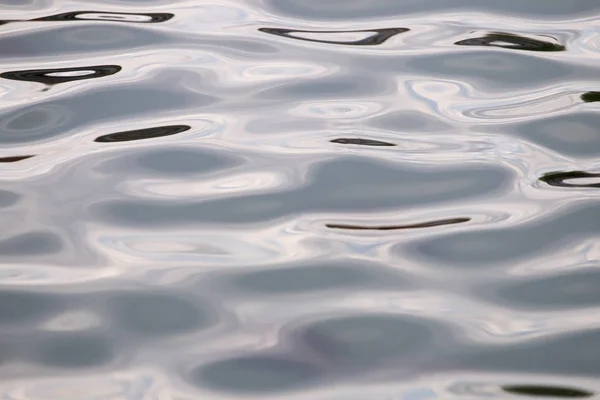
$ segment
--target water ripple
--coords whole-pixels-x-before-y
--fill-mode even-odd
[[[600,308],[600,202],[600,127],[598,71],[600,6],[596,0],[525,2],[517,0],[408,0],[403,2],[344,0],[113,0],[72,3],[55,0],[0,0],[0,145],[0,215],[0,398],[45,400],[303,398],[322,400],[358,399],[525,398],[591,398],[600,393],[600,326],[595,314]]]
[[[0,74],[0,78],[22,81],[36,82],[51,85],[80,80],[98,78],[115,74],[121,70],[121,67],[117,65],[104,65],[100,66],[90,66],[69,68],[16,71],[7,72]]]
[[[461,40],[455,43],[456,45],[467,46],[480,46],[497,47],[509,49],[533,51],[553,52],[566,50],[565,46],[554,43],[507,33],[496,32],[487,34],[481,37],[467,39]]]
[[[116,142],[133,141],[154,138],[173,135],[184,132],[192,128],[186,125],[173,125],[171,126],[166,126],[150,128],[114,133],[101,136],[96,138],[94,141],[104,143]]]
[[[295,30],[276,28],[260,28],[259,31],[270,34],[294,39],[320,43],[360,46],[371,46],[380,45],[395,35],[410,31],[406,28],[392,28],[368,30],[344,31],[317,31]],[[351,39],[345,41],[327,40],[326,37],[333,37],[354,34],[360,34],[365,33],[370,34],[366,38],[353,40]]]

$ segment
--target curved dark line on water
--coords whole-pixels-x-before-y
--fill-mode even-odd
[[[365,46],[371,46],[378,45],[383,43],[395,35],[409,31],[411,30],[407,28],[395,28],[373,29],[342,31],[320,31],[298,30],[275,28],[259,28],[258,30],[262,32],[288,38],[305,41],[342,45]],[[302,37],[293,36],[294,33],[321,33],[325,34],[330,33],[362,33],[365,32],[374,32],[375,34],[366,38],[350,42],[311,39]]]
[[[115,12],[93,11],[78,11],[74,12],[70,12],[58,14],[46,17],[38,18],[30,20],[28,21],[103,21],[114,22],[137,23],[159,23],[167,21],[174,17],[174,14],[170,13],[137,13]],[[116,16],[123,15],[139,16],[150,17],[150,20],[146,21],[134,21],[123,19],[121,20],[117,18],[113,19],[100,19],[78,18],[77,17],[83,14],[91,14],[114,15]]]
[[[168,136],[184,132],[192,128],[187,125],[172,125],[170,126],[165,126],[120,132],[104,135],[97,138],[93,141],[103,143],[133,141]]]
[[[98,66],[91,66],[51,69],[42,69],[18,71],[11,71],[0,74],[0,77],[11,80],[35,82],[51,85],[56,84],[80,80],[99,78],[112,75],[121,71],[122,67],[118,65],[102,65]],[[94,71],[93,73],[84,75],[74,76],[50,76],[48,75],[54,73],[73,72],[77,72],[78,71]]]
[[[588,103],[595,102],[599,102],[600,100],[600,92],[598,91],[590,91],[581,95],[581,100]]]
[[[492,33],[481,37],[462,40],[455,43],[455,45],[466,46],[476,46],[497,47],[516,50],[552,52],[566,51],[565,46],[558,44],[507,33]],[[510,44],[495,44],[495,42],[504,42]]]
[[[447,219],[415,224],[407,225],[376,226],[367,226],[339,224],[326,224],[326,227],[334,229],[357,230],[377,230],[379,231],[394,230],[415,229],[432,227],[462,223],[469,222],[472,218],[453,218],[451,219]]]
[[[356,138],[340,138],[329,141],[332,143],[341,144],[363,145],[364,146],[396,146],[396,144],[380,141],[368,139]]]
[[[23,156],[16,156],[0,157],[0,163],[11,163],[16,162],[34,157],[34,155],[27,155]]]
[[[539,179],[551,186],[562,187],[587,188],[600,188],[600,177],[600,173],[591,173],[580,171],[573,171],[569,172],[558,172],[550,173],[546,174]],[[574,183],[566,183],[565,180],[576,179],[584,179],[587,178],[599,178],[599,183],[580,184]]]
[[[352,138],[341,138],[337,139],[330,140],[331,143],[344,144],[354,144],[360,146],[396,146],[394,143],[384,142],[377,140],[368,139]]]
[[[586,390],[570,387],[547,386],[535,385],[508,385],[501,388],[508,393],[525,395],[539,397],[575,398],[584,398],[593,396],[594,392]]]
[[[171,13],[138,13],[116,12],[94,11],[75,11],[27,20],[0,20],[0,26],[3,25],[16,22],[33,22],[56,21],[96,21],[111,22],[134,23],[148,24],[149,23],[160,23],[165,22],[173,18],[175,15]],[[85,14],[97,14],[111,16],[115,16],[115,18],[95,18],[78,18],[78,16]],[[149,17],[151,20],[143,21],[128,20],[125,18],[118,18],[118,16],[138,16]]]

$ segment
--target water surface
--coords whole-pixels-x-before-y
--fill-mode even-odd
[[[600,245],[600,123],[599,5],[598,1],[336,0],[108,0],[104,1],[0,0],[0,209],[4,228],[0,238],[0,397],[13,400],[205,399],[288,398],[325,400],[587,398],[598,396],[600,367]]]

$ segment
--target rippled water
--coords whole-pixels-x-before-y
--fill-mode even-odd
[[[0,247],[0,398],[56,400],[295,398],[300,399],[413,400],[596,396],[600,371],[600,230],[600,2],[594,0],[497,1],[493,0],[95,0],[0,0],[0,181],[0,203],[3,225]]]

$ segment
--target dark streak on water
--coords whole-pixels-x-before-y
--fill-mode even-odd
[[[192,127],[185,125],[173,125],[171,126],[166,126],[149,128],[115,133],[104,135],[97,138],[93,141],[102,143],[132,141],[155,138],[173,135],[187,131]]]
[[[325,224],[329,228],[336,229],[359,230],[397,230],[414,229],[425,228],[456,224],[463,223],[467,222],[471,220],[470,218],[454,218],[450,219],[447,219],[414,224],[402,225],[395,225],[373,226],[366,226],[346,224]]]
[[[596,91],[592,91],[582,94],[581,99],[585,102],[591,103],[592,102],[596,102],[600,101],[600,92]]]
[[[24,156],[14,156],[0,157],[0,163],[11,163],[20,161],[28,159],[34,157],[33,155],[26,155]]]
[[[507,393],[518,394],[528,396],[551,398],[583,398],[592,397],[595,393],[588,391],[576,388],[549,386],[519,385],[504,386],[503,388]]]
[[[592,173],[580,171],[573,171],[569,172],[559,172],[546,174],[539,179],[548,184],[547,185],[568,188],[600,188],[600,173]],[[578,182],[585,179],[592,179],[598,182],[586,183],[580,183]]]
[[[0,74],[0,78],[22,81],[36,82],[51,85],[80,80],[98,78],[112,75],[123,69],[117,65],[101,65],[99,66],[92,66],[52,69],[45,69],[7,72]]]
[[[356,1],[352,0],[92,1],[102,11],[80,11],[59,0],[0,0],[0,99],[0,141],[4,149],[0,179],[0,398],[70,400],[235,398],[380,399],[432,400],[446,398],[588,398],[600,391],[600,331],[597,320],[600,303],[600,191],[600,114],[597,106],[600,5],[597,0],[527,2],[484,0]]]
[[[341,144],[348,144],[366,146],[381,146],[385,147],[396,146],[396,145],[392,143],[375,140],[370,139],[354,138],[341,138],[337,139],[331,140],[332,143]]]
[[[406,28],[395,28],[358,30],[354,31],[320,31],[298,30],[275,28],[260,28],[259,31],[275,35],[298,40],[341,45],[364,46],[371,46],[380,45],[392,37],[401,33],[407,32],[410,30]],[[297,35],[305,33],[319,34],[323,35],[328,34],[355,33],[369,33],[368,37],[362,39],[350,41],[338,41],[319,39],[311,39]]]
[[[466,39],[456,42],[455,45],[468,46],[481,46],[498,47],[510,49],[531,51],[554,52],[566,50],[565,46],[555,43],[525,37],[513,34],[497,32],[499,33],[491,33],[481,37]]]
[[[89,20],[96,20],[116,22],[139,23],[159,23],[167,21],[174,17],[174,14],[170,13],[128,13],[122,12],[118,13],[101,11],[78,11],[76,12],[68,12],[40,18],[33,19],[32,21],[66,21]],[[150,18],[147,20],[140,20],[132,19],[129,17],[140,17],[138,16]],[[86,14],[97,14],[93,17],[86,17]]]
[[[6,20],[0,21],[0,25],[17,22],[30,22],[37,21],[41,22],[54,21],[106,21],[115,22],[138,23],[159,23],[167,21],[174,17],[174,14],[170,13],[137,13],[117,12],[95,11],[77,11],[75,12],[70,12],[32,19],[14,20]],[[132,17],[146,17],[149,18],[140,20]]]

